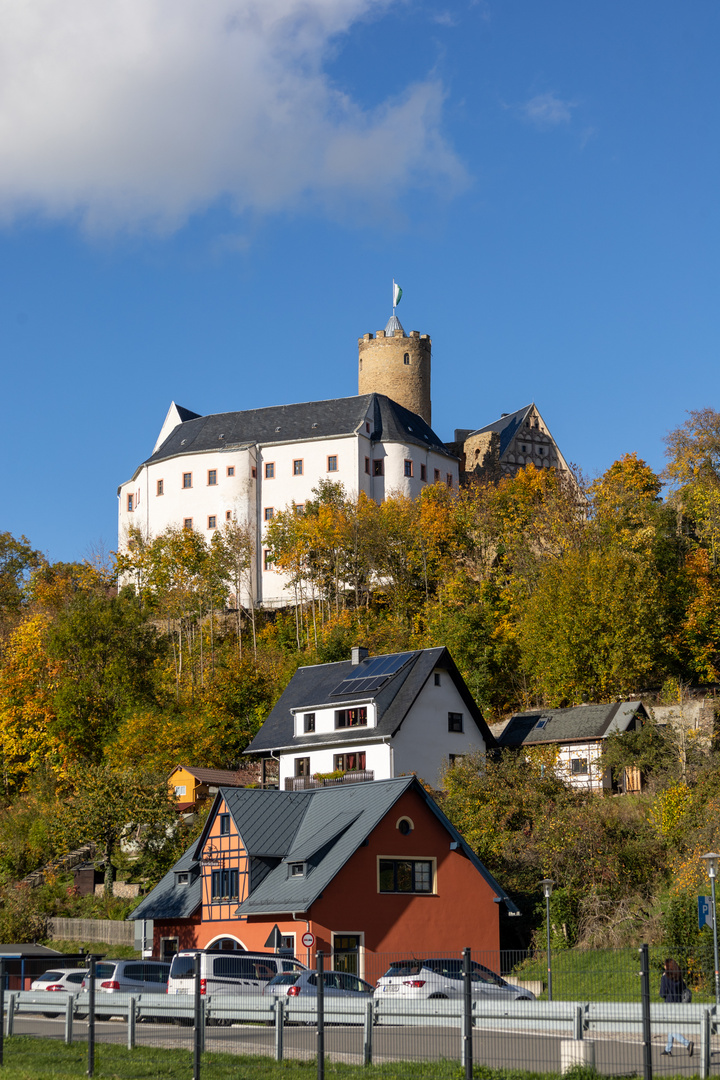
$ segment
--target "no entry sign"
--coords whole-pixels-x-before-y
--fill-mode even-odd
[[[302,945],[306,948],[310,948],[314,945],[315,941],[314,935],[310,932],[307,932],[302,935],[301,940]]]

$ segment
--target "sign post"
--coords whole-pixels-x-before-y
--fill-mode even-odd
[[[315,942],[315,936],[310,931],[306,931],[301,938],[301,943],[306,950],[306,965],[310,967],[310,950]]]
[[[698,896],[698,928],[702,929],[705,925],[712,929],[714,922],[712,904],[712,898],[705,896]]]

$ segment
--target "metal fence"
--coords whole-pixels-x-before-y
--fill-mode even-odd
[[[424,1078],[471,1077],[479,1066],[559,1075],[578,1065],[604,1076],[710,1076],[720,1071],[720,1039],[715,1002],[699,991],[690,1003],[664,1003],[658,998],[660,962],[646,948],[612,953],[584,953],[573,957],[551,956],[553,1000],[548,1000],[545,980],[536,978],[548,956],[522,957],[466,951],[453,957],[375,955],[358,973],[377,985],[373,993],[340,994],[341,981],[325,970],[326,960],[320,955],[313,986],[294,994],[263,992],[203,994],[200,977],[188,981],[189,994],[106,994],[98,985],[74,997],[60,992],[4,992],[5,1035],[29,1034],[86,1046],[85,1066],[89,1075],[104,1075],[95,1060],[96,1045],[111,1044],[177,1052],[183,1064],[177,1075],[209,1080],[222,1075],[220,1055],[245,1056],[241,1076],[252,1076],[252,1058],[314,1061],[319,1080],[328,1061],[368,1067],[412,1063]],[[12,1062],[12,1040],[4,1046],[4,1063]]]

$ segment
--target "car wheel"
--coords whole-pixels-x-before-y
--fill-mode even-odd
[[[55,1019],[61,1016],[63,1014],[54,1012],[52,1013],[43,1013],[42,1015],[46,1018],[51,1019]]]
[[[447,1000],[447,995],[443,993],[434,993],[429,996],[429,1000],[436,999],[442,999]]]
[[[109,1021],[111,1018],[111,1014],[107,1014],[101,1013],[103,1014],[96,1013],[95,1016],[96,1021]]]

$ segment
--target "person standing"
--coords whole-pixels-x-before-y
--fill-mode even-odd
[[[683,979],[680,968],[675,960],[669,958],[664,961],[664,969],[661,979],[659,995],[668,1004],[685,1002],[689,1000],[689,991]],[[671,1055],[673,1043],[677,1042],[687,1048],[688,1055],[692,1057],[694,1050],[694,1042],[685,1038],[682,1034],[670,1032],[668,1036],[666,1047],[662,1052],[663,1055]]]

